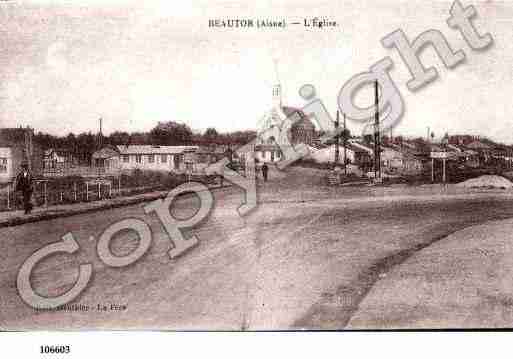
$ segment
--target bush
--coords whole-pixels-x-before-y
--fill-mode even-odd
[[[171,172],[167,172],[145,170],[135,169],[130,175],[125,174],[121,176],[121,188],[148,187],[153,187],[163,189],[171,189],[187,181],[186,174],[179,174]]]

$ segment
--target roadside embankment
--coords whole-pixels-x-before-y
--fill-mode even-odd
[[[465,228],[419,251],[384,275],[372,288],[361,303],[346,327],[354,329],[377,328],[391,329],[410,328],[511,328],[513,320],[513,218]]]
[[[14,226],[58,218],[67,217],[95,211],[105,210],[147,202],[166,197],[170,190],[158,191],[147,193],[126,197],[120,197],[107,199],[98,201],[84,202],[69,204],[56,205],[45,207],[35,207],[31,214],[25,215],[22,210],[0,212],[0,228]],[[210,188],[213,190],[227,187],[229,184],[222,187],[217,186]]]

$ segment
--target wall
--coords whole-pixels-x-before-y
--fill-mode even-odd
[[[110,158],[112,166],[116,166],[123,170],[128,170],[139,169],[144,170],[167,171],[185,171],[185,165],[183,160],[183,156],[178,154],[166,154],[167,161],[163,162],[160,154],[154,155],[154,162],[150,162],[147,154],[141,155],[141,162],[136,162],[136,155],[130,154],[129,157],[129,162],[125,162],[123,155],[114,159]],[[178,170],[175,166],[175,157],[177,157],[179,162],[178,165]]]
[[[7,172],[3,173],[0,173],[0,183],[12,182],[21,170],[21,164],[25,161],[24,154],[24,147],[16,145],[11,147],[4,147],[0,148],[0,157],[7,157]],[[36,149],[34,145],[32,159],[32,171],[33,175],[37,177],[41,175],[42,163],[42,151],[39,151],[39,148]]]
[[[5,147],[1,147],[0,150],[0,167],[4,168],[5,166],[5,171],[1,170],[0,171],[0,183],[2,183],[9,182],[12,176],[12,159],[11,148]],[[3,163],[3,159],[4,159],[8,160],[6,164]]]
[[[310,157],[314,159],[317,163],[330,163],[335,162],[336,152],[336,145],[330,145],[330,146],[322,149],[316,150],[312,148],[310,150]],[[353,150],[346,148],[346,160],[350,163],[356,163],[355,154]],[[344,160],[344,148],[341,144],[339,147],[339,163],[343,164]]]
[[[259,150],[255,151],[255,159],[258,159],[259,162],[277,162],[281,160],[280,154],[278,150],[273,150],[274,154],[274,160],[272,160],[271,150]]]

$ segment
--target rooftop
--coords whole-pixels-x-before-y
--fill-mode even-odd
[[[181,153],[195,151],[199,149],[199,146],[169,146],[147,145],[118,145],[116,147],[120,154],[125,155],[134,154],[179,154]]]

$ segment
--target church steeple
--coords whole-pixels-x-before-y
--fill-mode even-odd
[[[275,83],[273,86],[272,95],[273,103],[273,107],[276,109],[281,109],[282,105],[282,90],[279,78],[277,66],[277,61],[275,58],[273,61],[274,63],[276,79],[275,77]]]
[[[281,86],[282,85],[278,83],[273,85],[273,94],[272,92],[273,106],[275,108],[281,108],[282,106]]]

